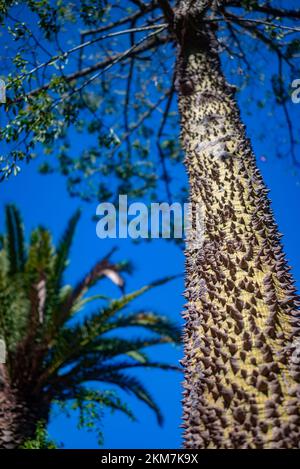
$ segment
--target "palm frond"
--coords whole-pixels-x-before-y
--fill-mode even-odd
[[[112,391],[103,391],[86,388],[85,386],[77,386],[68,392],[70,393],[65,393],[64,398],[71,401],[73,400],[84,403],[93,402],[103,407],[109,408],[113,411],[120,411],[128,416],[131,420],[135,421],[136,418],[130,408],[119,397],[116,392]]]
[[[102,325],[112,317],[119,311],[123,309],[130,303],[143,294],[158,286],[160,286],[178,277],[175,275],[173,276],[169,276],[162,278],[147,285],[129,294],[123,296],[119,299],[112,301],[108,307],[104,309],[98,314],[91,318],[91,322],[95,321],[97,324]]]
[[[29,301],[26,329],[26,333],[18,345],[16,355],[16,375],[22,375],[22,367],[28,366],[31,374],[35,373],[41,364],[44,356],[42,349],[47,350],[46,344],[43,344],[42,337],[43,328],[51,318],[51,305],[48,301],[51,294],[51,287],[48,282],[49,277],[52,270],[53,260],[53,249],[51,235],[46,229],[40,227],[32,232],[27,259],[25,264],[24,273],[24,290]]]
[[[155,412],[159,425],[163,425],[163,417],[161,412],[151,395],[140,381],[135,377],[116,371],[108,371],[97,375],[95,375],[91,381],[102,382],[112,384],[127,392],[136,396],[139,400],[143,402],[151,409]],[[70,382],[68,386],[64,381],[60,388],[57,383],[55,391],[55,398],[59,400],[69,400],[73,394],[73,389],[76,389],[76,383]],[[81,384],[83,382],[78,382],[77,386]]]
[[[113,264],[108,260],[116,250],[114,247],[104,258],[97,262],[89,272],[77,284],[56,313],[55,323],[56,323],[58,327],[65,323],[77,310],[75,306],[79,304],[86,292],[99,280],[104,277],[108,277],[122,289],[124,285],[124,281],[120,275],[120,271],[127,271],[128,267],[126,263],[118,264]]]
[[[53,381],[54,387],[63,387],[64,389],[88,382],[93,381],[102,381],[102,376],[128,369],[145,368],[154,368],[163,370],[182,371],[179,366],[161,362],[151,361],[146,357],[146,362],[140,362],[138,361],[134,362],[122,361],[116,362],[114,361],[110,363],[104,364],[99,361],[95,355],[91,355],[82,359],[76,367],[67,373],[58,376]]]
[[[8,255],[9,267],[9,271],[10,275],[12,275],[18,271],[18,267],[16,247],[16,236],[14,224],[13,221],[12,208],[10,205],[5,208],[6,214],[6,222],[7,244]]]
[[[28,257],[25,266],[25,273],[29,285],[34,281],[38,281],[42,271],[48,278],[52,270],[53,262],[53,253],[54,251],[52,243],[52,239],[50,233],[44,227],[40,227],[32,232],[29,248]]]
[[[65,335],[57,341],[57,346],[53,348],[50,361],[48,362],[47,367],[40,378],[38,385],[40,385],[46,380],[50,381],[52,376],[57,376],[58,372],[67,366],[74,364],[74,368],[71,369],[66,377],[75,376],[82,369],[88,370],[95,366],[101,361],[102,365],[104,361],[120,355],[127,355],[133,358],[138,356],[143,363],[147,362],[147,356],[141,353],[141,350],[148,347],[165,344],[173,342],[171,338],[167,336],[152,337],[143,339],[132,339],[128,340],[119,338],[106,338],[101,336],[97,337],[93,340],[87,340],[85,333],[81,336],[79,342],[71,330],[67,330]]]
[[[134,313],[128,314],[123,314],[118,317],[112,321],[107,322],[102,333],[111,331],[115,329],[131,327],[138,327],[145,328],[153,332],[170,338],[175,343],[180,344],[182,332],[180,327],[175,323],[168,318],[164,316],[158,314],[151,311],[139,311]]]
[[[0,334],[5,340],[8,351],[8,363],[12,359],[12,355],[20,342],[27,333],[27,324],[29,305],[29,300],[24,289],[24,285],[21,278],[17,276],[13,280],[9,277],[5,276],[0,274]]]
[[[139,400],[143,402],[151,409],[155,412],[157,419],[159,425],[162,426],[164,419],[159,407],[154,400],[151,395],[140,381],[136,378],[132,376],[126,375],[125,373],[115,372],[110,372],[102,375],[101,374],[100,381],[116,385],[123,390],[127,392],[131,393],[136,396]]]
[[[79,415],[78,424],[78,428],[86,428],[84,430],[96,432],[98,439],[98,443],[101,447],[103,443],[103,435],[102,418],[106,409],[112,410],[110,412],[120,411],[129,417],[132,421],[136,421],[136,419],[130,408],[119,397],[115,391],[101,391],[88,388],[84,386],[79,386],[63,394],[58,403],[63,411],[70,417],[69,409],[78,411]]]
[[[74,235],[81,213],[78,209],[70,219],[64,232],[57,246],[55,254],[55,259],[53,269],[53,279],[55,283],[56,288],[60,288],[62,280],[62,275],[67,265],[68,258]]]
[[[96,294],[86,298],[80,299],[77,300],[73,305],[71,313],[77,313],[84,309],[84,307],[88,304],[93,302],[97,300],[101,300],[112,301],[112,298],[105,295],[100,294]]]
[[[66,327],[60,330],[53,346],[53,355],[55,358],[51,360],[51,365],[44,372],[41,377],[41,382],[50,376],[67,363],[72,360],[74,355],[77,356],[79,352],[82,352],[99,337],[103,332],[107,331],[107,323],[116,313],[124,308],[135,299],[156,286],[161,285],[169,281],[177,276],[170,276],[151,283],[145,286],[140,289],[111,302],[106,308],[102,308],[97,312],[86,319],[83,324],[78,324],[72,327]],[[176,332],[176,342],[179,343],[179,331],[174,330],[174,326],[170,322],[170,327],[169,336]],[[168,323],[166,320],[161,320],[161,324],[164,324],[164,328],[167,333]],[[152,325],[155,322],[152,317]]]
[[[81,369],[87,371],[99,365],[104,366],[106,361],[121,355],[126,355],[143,363],[147,363],[148,359],[145,353],[142,354],[141,350],[148,347],[170,343],[170,339],[163,337],[156,337],[141,339],[130,339],[128,340],[116,337],[114,338],[106,338],[100,337],[97,341],[90,343],[86,346],[78,349],[74,347],[74,343],[69,343],[69,355],[62,360],[58,357],[61,357],[61,350],[58,356],[54,356],[49,365],[51,371],[48,375],[49,380],[53,374],[57,375],[58,371],[67,366],[76,365],[66,374],[58,376],[68,377],[77,376]]]

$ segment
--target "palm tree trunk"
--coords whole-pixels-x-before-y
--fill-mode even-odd
[[[42,419],[47,421],[49,409],[44,408],[40,403],[36,404],[33,400],[25,399],[22,397],[20,392],[11,386],[5,369],[3,365],[0,365],[0,445],[0,449],[11,449],[18,448],[26,440],[34,437],[37,424]]]
[[[195,230],[196,205],[200,203],[205,233],[200,243],[188,243],[186,250],[186,322],[184,338],[185,345],[184,424],[184,440],[186,448],[298,448],[300,439],[300,369],[297,357],[297,343],[299,335],[299,304],[295,292],[294,283],[284,256],[277,227],[274,221],[265,186],[259,171],[235,101],[233,87],[227,84],[221,70],[213,32],[202,24],[195,32],[191,8],[187,14],[182,7],[177,14],[178,31],[184,31],[180,38],[180,48],[177,63],[177,79],[182,141],[185,152],[185,162],[189,177],[193,224]]]

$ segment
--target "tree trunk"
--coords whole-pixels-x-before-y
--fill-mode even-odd
[[[213,32],[198,21],[198,33],[194,28],[191,8],[188,19],[183,7],[187,2],[183,0],[177,14],[177,30],[182,31],[177,62],[177,81],[181,119],[181,133],[190,186],[190,199],[193,209],[193,227],[195,228],[196,204],[201,204],[204,229],[204,235],[201,244],[189,243],[186,249],[186,322],[184,338],[185,345],[184,424],[184,439],[186,448],[298,448],[300,440],[300,414],[299,409],[300,387],[300,371],[297,349],[299,333],[299,304],[295,292],[294,283],[284,256],[277,227],[274,221],[265,186],[259,171],[235,101],[233,87],[227,84],[222,73]]]
[[[37,424],[40,420],[48,421],[49,408],[42,405],[32,400],[26,399],[22,397],[20,392],[11,386],[6,372],[4,366],[0,365],[0,445],[0,449],[14,449],[19,447],[26,440],[34,437]]]

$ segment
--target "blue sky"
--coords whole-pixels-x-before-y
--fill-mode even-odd
[[[184,256],[180,248],[173,243],[162,240],[156,240],[134,244],[129,240],[99,240],[96,236],[96,223],[91,220],[96,211],[97,202],[87,204],[68,196],[64,177],[56,174],[42,177],[38,172],[39,158],[23,168],[21,174],[0,185],[0,228],[3,229],[3,207],[8,203],[14,202],[21,210],[25,223],[27,236],[37,224],[42,224],[51,230],[56,241],[76,208],[82,207],[82,217],[77,230],[71,254],[71,262],[67,271],[66,282],[73,283],[115,244],[119,249],[113,260],[130,259],[135,267],[133,275],[127,277],[127,291],[132,290],[163,276],[173,274],[182,273],[184,268]],[[277,127],[276,121],[268,114],[268,107],[259,110],[254,106],[251,112],[243,111],[242,115],[253,143],[259,166],[266,182],[271,191],[270,195],[274,212],[280,230],[284,235],[283,240],[286,252],[299,288],[300,284],[300,264],[299,247],[300,225],[299,209],[300,181],[299,175],[288,158],[278,159],[278,135],[282,138],[286,137],[286,129]],[[131,422],[127,417],[117,413],[113,415],[106,413],[103,419],[104,441],[104,448],[178,448],[181,443],[180,417],[181,413],[181,385],[182,377],[179,373],[150,370],[144,371],[140,370],[138,374],[147,386],[162,409],[166,421],[162,428],[158,427],[154,414],[143,404],[130,396],[122,394],[138,417],[138,422]],[[182,323],[180,316],[183,306],[183,279],[179,278],[164,286],[150,292],[137,300],[134,306],[152,309]],[[49,427],[50,436],[58,442],[62,442],[65,448],[98,448],[96,435],[76,428],[77,422],[76,414],[68,418],[55,409]],[[164,346],[152,352],[153,357],[176,363],[182,354],[182,350]],[[241,102],[253,95],[260,96],[265,90],[257,78],[254,78],[252,93],[248,91],[242,95]],[[103,281],[98,290],[105,294],[119,296],[119,290],[107,281]],[[292,118],[299,121],[300,104],[291,106]],[[185,174],[182,167],[178,169],[177,178],[184,180]],[[274,66],[269,62],[269,75]],[[156,126],[155,113],[151,125]],[[81,138],[80,145],[89,144]],[[257,138],[261,134],[265,138]]]

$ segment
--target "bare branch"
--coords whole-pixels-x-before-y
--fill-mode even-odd
[[[254,11],[264,13],[271,16],[285,18],[296,19],[300,19],[300,10],[287,10],[270,6],[271,5],[265,6],[267,5],[259,5],[255,3],[251,6],[251,11]],[[226,4],[229,6],[241,8],[241,6],[240,1],[233,1]]]
[[[55,105],[64,100],[70,97],[74,94],[81,91],[81,90],[101,76],[104,72],[108,70],[121,61],[126,58],[143,43],[154,37],[161,32],[167,27],[163,25],[160,29],[146,36],[141,39],[135,44],[128,49],[123,53],[118,55],[115,59],[111,61],[111,63],[101,70],[89,78],[82,84],[78,87],[71,91],[67,96],[63,96],[55,102]]]
[[[282,53],[280,44],[278,44],[269,37],[264,34],[261,29],[258,28],[255,24],[250,21],[241,21],[240,17],[230,14],[231,15],[224,14],[224,19],[229,18],[231,21],[250,33],[253,38],[258,38],[264,43],[272,50],[279,54],[288,65],[293,69],[295,68],[294,64]]]
[[[295,165],[296,166],[300,166],[300,164],[297,159],[296,157],[295,150],[296,141],[294,135],[294,131],[291,119],[289,113],[287,105],[285,99],[284,100],[283,98],[281,103],[283,107],[284,114],[287,125],[289,136],[290,144],[290,148],[292,160]],[[283,81],[283,75],[282,56],[278,53],[277,52],[278,58],[279,77],[279,81],[282,85]]]
[[[251,71],[252,69],[252,68],[242,47],[241,42],[239,39],[239,38],[235,32],[234,28],[230,22],[227,23],[230,35],[237,45],[238,49],[240,52],[240,56],[241,60],[245,63],[246,66],[248,71]]]
[[[145,13],[153,11],[158,6],[155,2],[151,2],[147,4],[146,4],[144,9],[145,10],[136,12],[133,14],[116,21],[112,22],[108,24],[95,29],[91,29],[82,31],[81,34],[83,36],[94,34],[102,33],[114,28],[130,22],[135,21],[144,15]]]
[[[140,54],[151,49],[156,46],[161,45],[168,43],[171,39],[167,36],[161,37],[152,37],[151,38],[149,34],[147,42],[144,44],[137,45],[136,48],[131,50],[124,53],[119,53],[111,57],[109,57],[90,66],[74,72],[69,74],[64,77],[66,83],[74,81],[89,75],[94,72],[99,70],[103,70],[118,62],[119,62],[125,58],[129,58]],[[51,85],[51,81],[42,86],[35,89],[30,92],[27,96],[32,97],[36,95],[40,92],[49,89]],[[8,100],[8,104],[12,104],[19,101],[23,100],[24,96],[22,95],[12,101]],[[158,34],[160,31],[155,33]]]
[[[258,24],[268,26],[274,28],[286,30],[294,32],[300,32],[300,28],[283,25],[276,23],[264,20],[265,19],[258,19],[246,18],[238,17],[239,21],[240,22],[244,22]],[[227,13],[228,18],[232,17],[232,15]]]
[[[47,61],[40,64],[29,71],[24,73],[16,78],[19,80],[31,75],[41,69],[62,59],[64,60],[68,58],[71,54],[105,39],[115,37],[122,35],[129,34],[133,32],[140,32],[149,30],[158,29],[162,30],[168,25],[164,24],[161,24],[159,25],[154,25],[128,29],[111,33],[83,43],[78,44],[80,45],[75,46],[59,55],[53,56]]]

